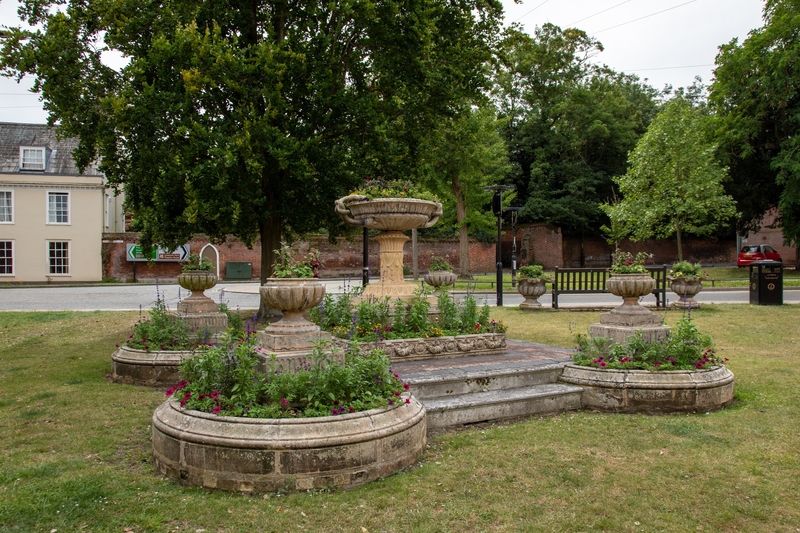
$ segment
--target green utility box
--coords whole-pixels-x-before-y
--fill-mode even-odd
[[[226,262],[226,273],[225,277],[226,281],[250,281],[252,278],[252,262]]]

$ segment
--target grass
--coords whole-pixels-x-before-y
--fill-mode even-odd
[[[436,438],[415,468],[351,491],[245,495],[186,488],[154,473],[149,437],[152,412],[164,399],[163,391],[108,383],[112,346],[126,338],[139,313],[0,313],[0,531],[185,532],[314,531],[370,532],[555,531],[702,531],[795,532],[800,529],[800,462],[797,455],[800,448],[800,328],[800,306],[707,306],[693,314],[700,329],[712,334],[737,377],[735,406],[709,414],[670,416],[614,415],[580,412],[461,430]],[[571,348],[574,335],[599,319],[598,312],[522,313],[514,309],[496,309],[494,315],[509,324],[511,337]],[[680,313],[666,312],[666,322],[674,324]]]

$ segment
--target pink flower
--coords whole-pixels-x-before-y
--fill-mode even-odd
[[[285,398],[281,398],[281,401],[282,405],[287,406],[289,405]]]
[[[400,396],[402,394],[398,391],[396,391],[392,393],[396,396]]]
[[[406,383],[404,383],[403,386],[404,390],[409,390],[410,388],[410,386]]]
[[[408,397],[405,401],[406,404],[410,404],[411,403],[409,398]]]
[[[216,405],[212,410],[213,415],[214,414],[216,414],[221,410],[221,406],[220,405]]]

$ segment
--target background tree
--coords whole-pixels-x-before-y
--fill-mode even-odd
[[[786,243],[800,243],[800,94],[797,87],[800,82],[800,3],[796,0],[767,0],[764,10],[764,26],[753,31],[740,45],[736,39],[720,48],[716,61],[715,78],[710,88],[710,102],[719,119],[717,129],[722,157],[730,169],[732,180],[726,187],[737,202],[741,212],[736,227],[741,234],[759,230],[763,214],[775,207],[780,208],[780,223]]]
[[[563,30],[546,23],[531,37],[511,33],[503,43],[504,61],[497,78],[499,104],[508,119],[507,135],[513,168],[511,179],[516,186],[524,209],[520,214],[521,220],[550,222],[561,227],[565,234],[580,236],[582,244],[584,236],[597,234],[607,219],[598,206],[611,197],[613,188],[611,177],[625,172],[627,155],[656,113],[656,91],[633,76],[623,75],[589,63],[588,59],[602,50],[602,45],[578,29]],[[586,265],[582,245],[581,263]]]
[[[176,246],[200,231],[217,243],[231,234],[250,246],[260,237],[262,248],[262,280],[270,274],[274,251],[284,235],[328,227],[333,235],[345,228],[332,209],[332,202],[368,175],[419,177],[420,142],[464,99],[478,96],[487,82],[484,70],[502,11],[500,2],[427,0],[412,3],[395,0],[346,0],[298,2],[283,0],[147,3],[130,0],[41,0],[22,4],[19,15],[38,30],[10,29],[0,57],[3,75],[16,76],[33,75],[52,123],[60,122],[61,134],[81,139],[75,157],[82,168],[98,157],[109,183],[123,189],[143,245]],[[129,63],[117,72],[100,60],[107,52],[119,52]]]
[[[480,108],[465,107],[457,116],[442,122],[434,134],[429,137],[426,152],[427,172],[425,184],[442,198],[445,209],[438,227],[457,227],[459,239],[459,274],[463,277],[470,277],[469,246],[469,230],[493,231],[496,219],[489,209],[483,209],[491,200],[492,192],[483,190],[484,186],[500,183],[509,170],[508,153],[505,142],[499,132],[495,109],[491,105]],[[506,202],[512,197],[506,194]]]
[[[678,261],[682,261],[682,234],[708,235],[713,232],[718,226],[736,215],[735,203],[731,197],[725,194],[723,184],[728,171],[715,160],[715,145],[707,139],[707,118],[682,98],[676,97],[668,102],[636,145],[629,158],[630,167],[625,175],[614,178],[622,197],[618,203],[602,205],[614,225],[619,223],[632,240],[638,241],[653,237],[662,238],[677,237]]]

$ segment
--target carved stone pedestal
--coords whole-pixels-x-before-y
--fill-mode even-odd
[[[607,313],[601,314],[600,323],[591,325],[589,329],[590,336],[611,338],[614,342],[622,343],[629,337],[640,331],[646,341],[652,342],[669,336],[670,327],[662,324],[662,319],[647,309],[639,305],[623,305]]]
[[[191,291],[191,295],[177,305],[177,316],[183,321],[187,323],[191,333],[207,331],[211,334],[225,331],[227,327],[227,316],[219,311],[219,306],[210,298],[204,295],[204,291],[213,287],[217,282],[217,276],[209,271],[194,270],[196,271],[186,271],[179,275],[178,280],[181,287]]]

